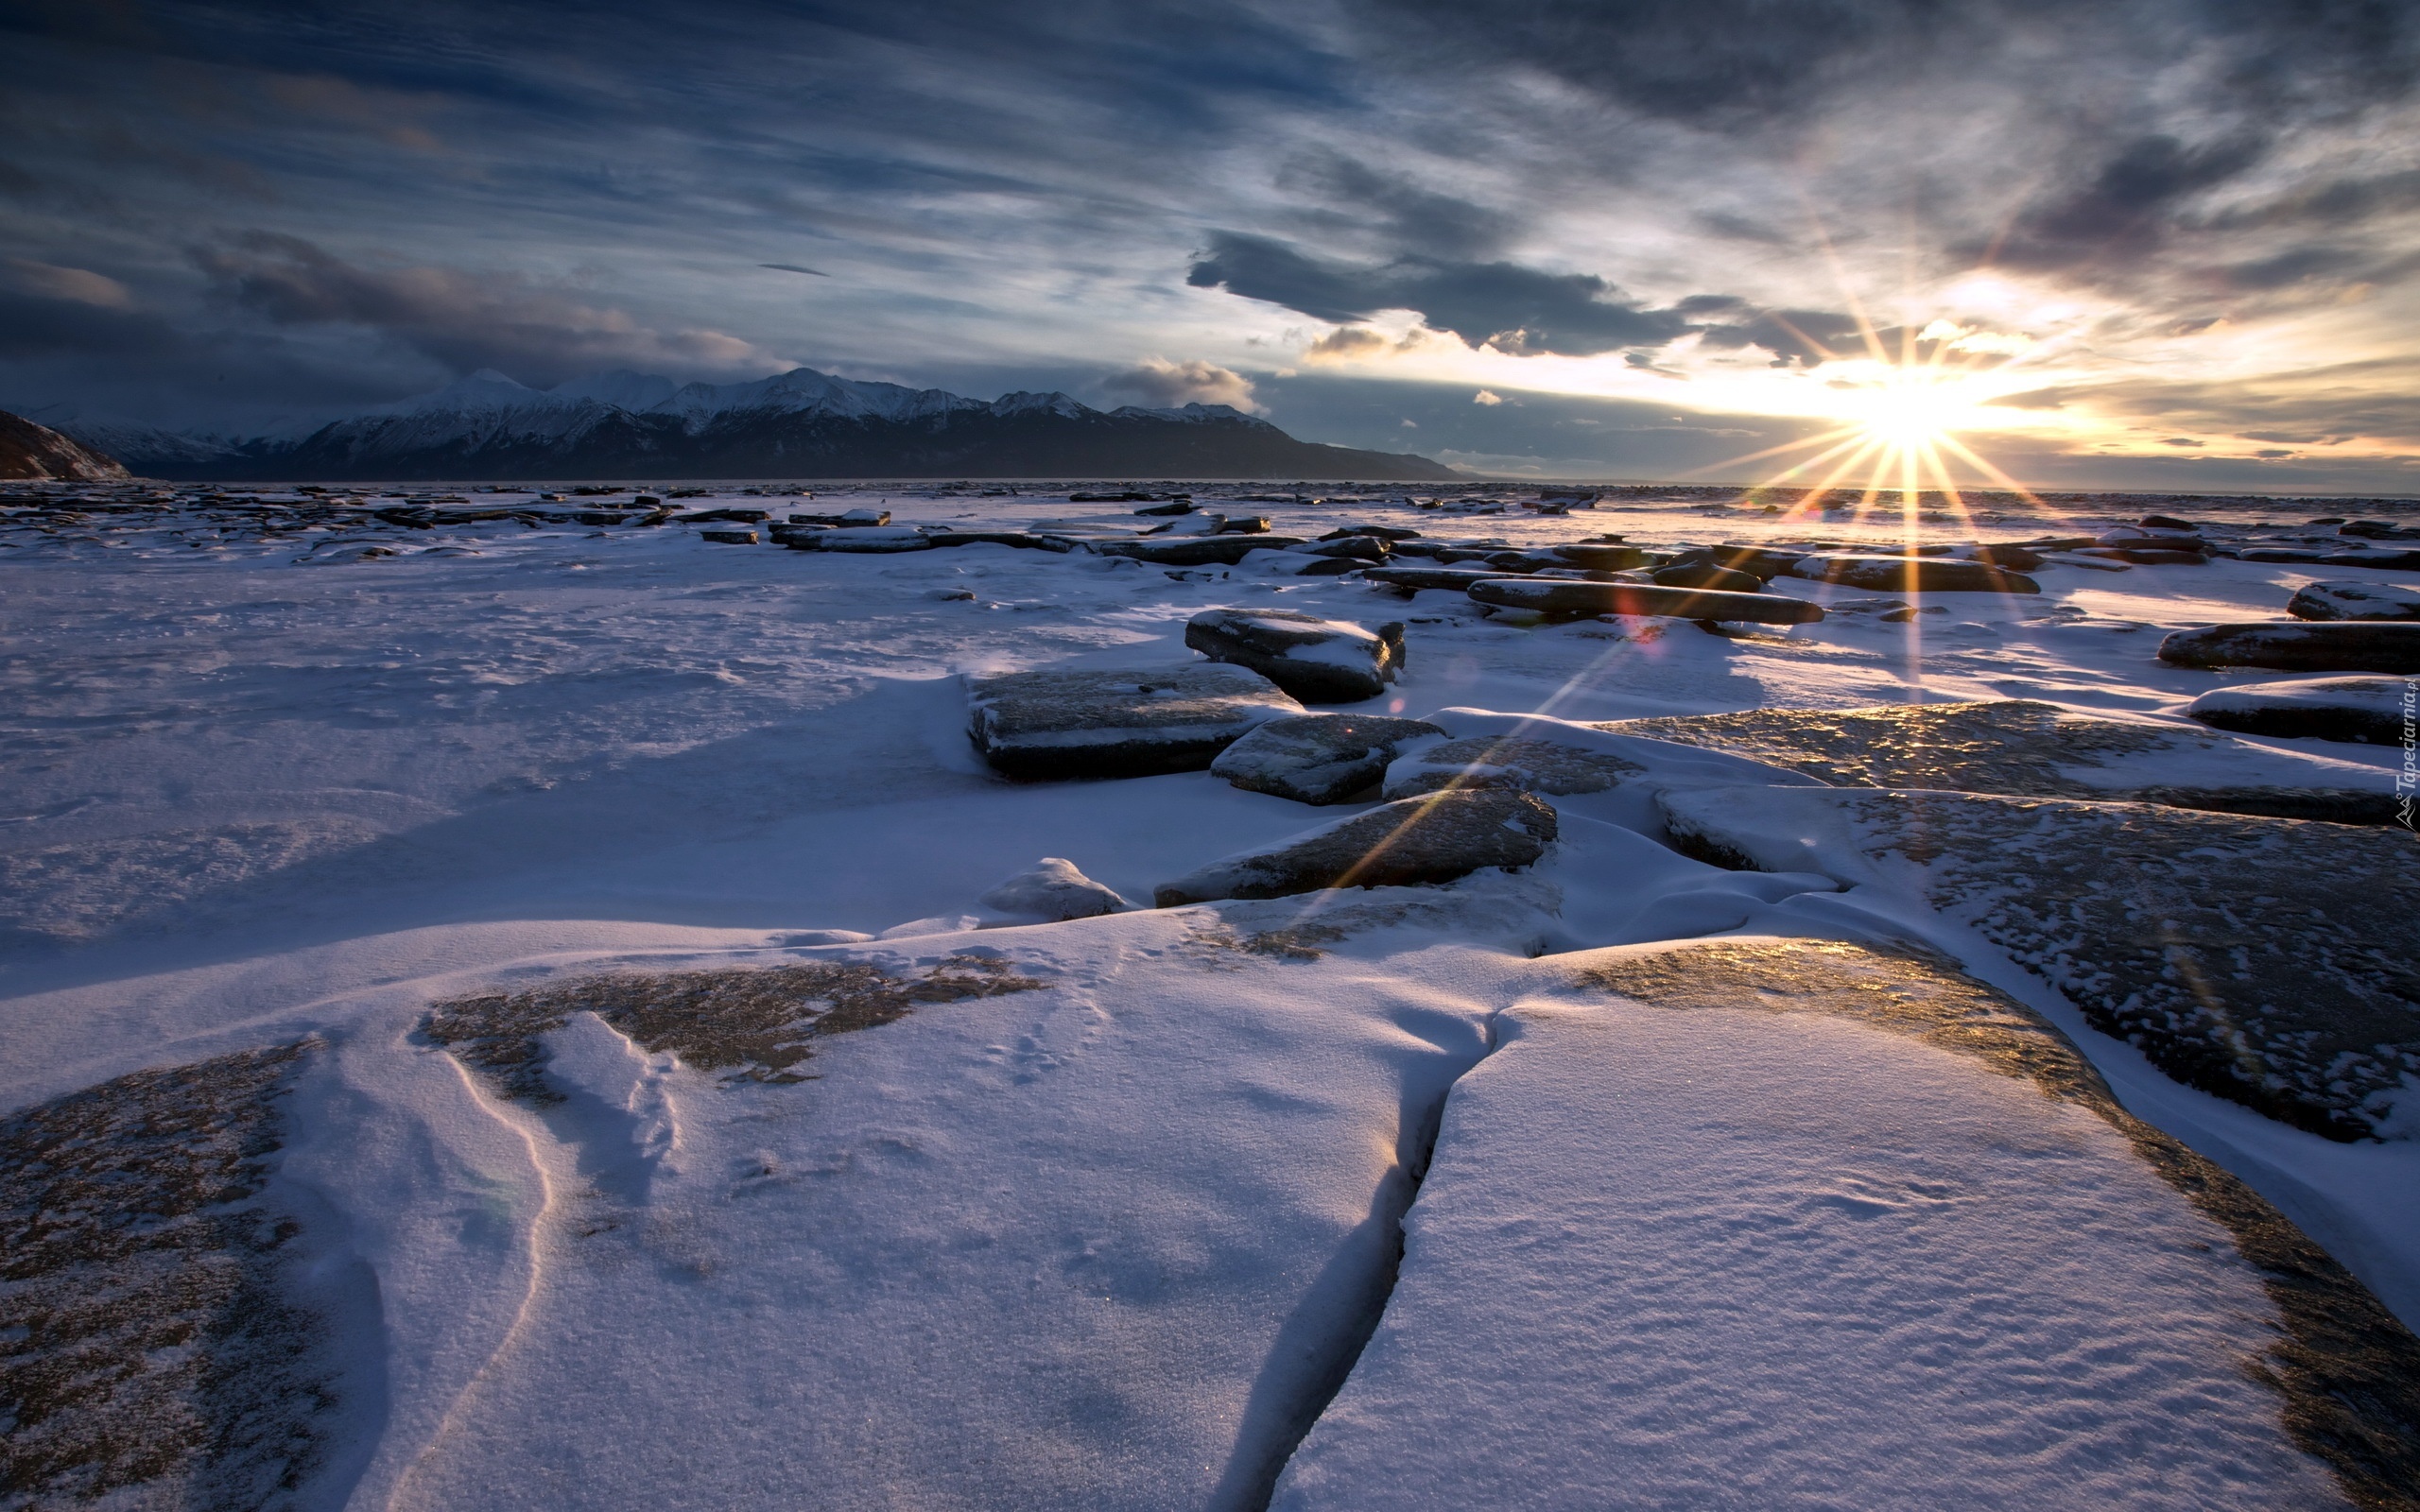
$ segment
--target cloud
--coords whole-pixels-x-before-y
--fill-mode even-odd
[[[1315,363],[1324,361],[1346,361],[1374,357],[1393,348],[1395,344],[1377,332],[1359,326],[1343,326],[1314,341],[1305,349],[1305,358]]]
[[[1456,335],[1474,347],[1485,345],[1512,354],[1589,355],[1637,344],[1662,345],[1691,329],[1678,312],[1649,310],[1594,275],[1547,273],[1506,262],[1456,264],[1409,258],[1371,268],[1320,262],[1269,238],[1221,232],[1189,270],[1187,283],[1194,287],[1221,287],[1247,298],[1276,303],[1333,323],[1347,326],[1386,310],[1416,311],[1430,329]]]
[[[20,258],[0,258],[0,280],[16,290],[44,298],[66,301],[110,310],[130,311],[135,306],[131,291],[118,281],[85,269],[55,266]]]
[[[654,330],[623,311],[587,302],[564,289],[513,274],[481,274],[438,266],[371,267],[348,262],[299,237],[253,232],[228,245],[197,249],[192,258],[226,301],[276,326],[346,325],[367,328],[458,372],[496,368],[534,385],[546,386],[598,369],[623,367],[719,374],[769,372],[789,365],[743,339],[707,329]]]
[[[1478,405],[1492,407],[1503,404],[1505,401],[1498,395],[1490,390],[1482,388],[1474,394],[1472,403]]]
[[[1719,295],[1691,296],[1666,309],[1650,308],[1595,275],[1548,273],[1510,263],[1451,264],[1410,258],[1373,267],[1319,261],[1269,238],[1221,232],[1189,271],[1188,284],[1279,304],[1344,327],[1311,346],[1312,359],[1340,360],[1374,355],[1388,343],[1356,322],[1386,310],[1414,311],[1428,328],[1517,357],[1546,354],[1586,356],[1630,348],[1639,366],[1651,365],[1644,353],[1693,334],[1714,350],[1762,349],[1779,365],[1816,366],[1835,356],[1864,353],[1864,338],[1854,317],[1814,310],[1760,310],[1739,298]]]
[[[1110,393],[1134,396],[1147,407],[1167,408],[1192,403],[1224,404],[1248,413],[1257,412],[1252,382],[1231,369],[1200,359],[1177,364],[1157,356],[1103,379],[1101,387]]]

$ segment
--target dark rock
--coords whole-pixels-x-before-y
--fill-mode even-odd
[[[1952,558],[1868,556],[1818,556],[1802,558],[1791,565],[1789,575],[1810,580],[1837,583],[1870,591],[1912,593],[1948,592],[2039,593],[2039,586],[2031,578],[1981,562]]]
[[[2404,735],[2404,684],[2400,679],[2378,677],[2349,677],[2241,684],[2211,691],[2195,699],[2185,712],[2188,716],[2218,729],[2254,735],[2381,745],[2400,745]]]
[[[1391,552],[1390,543],[1379,538],[1369,536],[1353,536],[1332,540],[1325,540],[1297,548],[1308,555],[1352,558],[1374,563],[1386,561]]]
[[[989,765],[1009,777],[1026,780],[1130,777],[1205,768],[1226,747],[1263,721],[1305,713],[1301,705],[1257,674],[1240,667],[1192,664],[1143,670],[1041,671],[968,679],[971,739]]]
[[[1130,490],[1115,492],[1092,492],[1077,491],[1066,495],[1071,503],[1115,503],[1147,502],[1152,500],[1154,496],[1150,492]]]
[[[1601,571],[1641,570],[1651,565],[1650,553],[1630,545],[1593,543],[1575,543],[1552,547],[1552,554],[1572,566]]]
[[[1094,550],[1103,555],[1119,556],[1166,566],[1237,565],[1250,551],[1283,548],[1301,544],[1299,538],[1270,535],[1251,536],[1213,536],[1144,541],[1109,541],[1094,542]]]
[[[1421,533],[1411,528],[1381,525],[1357,524],[1338,527],[1318,538],[1322,541],[1340,540],[1355,536],[1371,536],[1395,543],[1419,538]]]
[[[2420,624],[2364,622],[2311,623],[2285,622],[2228,624],[2171,633],[2159,645],[2158,659],[2175,664],[2202,667],[2246,666],[2284,671],[2410,674],[2420,673]]]
[[[2339,535],[2374,540],[2420,540],[2420,528],[2399,526],[2390,522],[2383,521],[2351,520],[2341,524],[2338,529]]]
[[[1132,511],[1138,516],[1180,516],[1192,513],[1196,506],[1188,499],[1178,499],[1163,504],[1153,505]],[[1071,495],[1071,502],[1075,502]]]
[[[1409,566],[1392,565],[1369,567],[1362,574],[1364,580],[1409,592],[1429,589],[1465,590],[1474,583],[1504,578],[1503,572],[1490,568]]]
[[[1555,741],[1531,737],[1479,736],[1450,741],[1399,758],[1387,770],[1383,796],[1391,800],[1448,789],[1502,788],[1556,795],[1597,792],[1615,787],[1644,769],[1623,758]]]
[[[1531,795],[1498,788],[1440,793],[1383,805],[1261,850],[1224,858],[1154,890],[1155,906],[1167,907],[1215,900],[1282,897],[1328,888],[1446,883],[1486,867],[1519,868],[1535,863],[1557,835],[1555,810]]]
[[[708,542],[752,545],[758,543],[759,538],[757,531],[752,528],[724,525],[705,527],[700,531],[700,538]]]
[[[1357,625],[1288,610],[1212,610],[1191,617],[1184,632],[1185,644],[1215,661],[1250,667],[1298,698],[1310,702],[1356,702],[1377,696],[1400,672],[1405,661],[1402,625],[1389,623],[1374,633]]]
[[[1706,563],[1663,567],[1650,575],[1656,585],[1668,588],[1707,589],[1732,593],[1762,593],[1766,587],[1765,580],[1749,574]]]
[[[2267,563],[2311,564],[2400,572],[2420,571],[2420,550],[2399,551],[2351,551],[2286,547],[2252,547],[2239,550],[2236,555],[2242,560]]]
[[[1220,534],[1252,535],[1267,534],[1270,529],[1271,522],[1268,516],[1248,516],[1221,520],[1214,533]]]
[[[2400,586],[2360,582],[2321,582],[2305,585],[2290,599],[2287,611],[2298,619],[2316,621],[2383,621],[2420,620],[2420,592]]]
[[[1423,721],[1373,715],[1313,714],[1267,721],[1226,748],[1211,765],[1210,770],[1237,787],[1317,805],[1340,803],[1378,785],[1405,743],[1426,737],[1443,737],[1443,730]]]
[[[1443,556],[1438,559],[1450,563],[1466,560],[1479,560],[1506,575],[1520,576],[1546,571],[1575,569],[1575,564],[1550,550],[1519,550],[1501,549],[1479,553],[1459,553]]]
[[[2205,565],[2208,559],[2207,554],[2198,549],[2138,545],[2123,546],[2097,546],[2078,548],[2076,555],[2103,558],[2137,565]]]
[[[1806,552],[1738,545],[1689,547],[1673,555],[1667,566],[1714,565],[1743,573],[1767,580],[1785,575],[1791,566],[1806,556]]]
[[[2126,799],[2210,812],[2360,826],[2401,825],[2405,820],[2402,800],[2387,789],[2368,792],[2351,789],[2294,787],[2221,787],[2151,786],[2118,795]]]
[[[2142,528],[2187,531],[2190,532],[2201,528],[2188,522],[2160,514],[2149,514],[2139,519],[2138,524]]]
[[[890,510],[858,508],[838,513],[792,513],[786,517],[789,524],[799,525],[815,525],[832,527],[887,526],[892,518]]]
[[[1774,594],[1667,588],[1651,584],[1578,582],[1538,577],[1523,578],[1492,578],[1471,585],[1467,591],[1472,599],[1500,607],[1570,615],[1617,614],[1753,623],[1794,624],[1821,622],[1825,612],[1816,604]]]
[[[983,905],[1002,913],[1052,921],[1098,917],[1130,909],[1132,905],[1117,892],[1087,877],[1065,858],[1046,857],[1032,867],[1005,880],[979,897]]]
[[[1973,548],[1968,554],[1972,559],[2014,572],[2030,572],[2044,566],[2046,559],[2041,553],[2029,547],[2012,544],[1983,544]]]
[[[999,544],[1024,549],[1036,549],[1064,554],[1075,550],[1075,542],[1064,538],[1016,531],[940,531],[930,533],[927,538],[935,548],[956,547],[978,544]]]
[[[758,524],[769,519],[769,511],[754,508],[727,507],[682,513],[674,517],[676,523],[700,524],[717,523]]]

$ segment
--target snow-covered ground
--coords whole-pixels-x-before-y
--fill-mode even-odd
[[[1739,782],[1746,761],[1572,727],[1642,717],[2013,698],[2144,722],[2175,743],[2075,773],[2082,785],[2393,787],[2399,747],[2215,735],[2181,711],[2210,689],[2278,676],[2174,668],[2152,654],[2167,629],[2276,616],[2304,583],[2397,579],[2371,568],[2218,559],[2202,566],[2048,565],[2039,595],[1939,594],[1894,623],[1870,593],[1782,577],[1773,590],[1837,607],[1822,624],[1716,635],[1679,620],[1517,624],[1443,589],[1408,598],[1265,558],[1194,570],[997,544],[870,556],[709,542],[690,524],[258,530],[202,506],[1,533],[0,1093],[36,1144],[82,1088],[300,1040],[247,1197],[293,1227],[235,1265],[306,1322],[258,1390],[204,1382],[193,1411],[284,1424],[276,1443],[173,1433],[159,1463],[93,1481],[69,1450],[17,1451],[28,1507],[121,1485],[130,1505],[1064,1507],[1309,1505],[2337,1505],[2345,1493],[2245,1362],[2290,1333],[2228,1235],[2100,1119],[1901,1036],[1758,1005],[1677,1015],[1584,978],[1613,950],[1707,937],[1922,943],[2070,1036],[2128,1111],[2248,1182],[2409,1323],[2420,1322],[2420,1106],[2407,1099],[2386,1142],[2335,1143],[2179,1084],[1917,889],[1829,864],[1734,872],[1676,853],[1646,783],[1558,798],[1562,838],[1537,868],[1459,882],[1018,925],[979,902],[1000,881],[1053,856],[1133,901],[1207,863],[1354,813],[1242,790],[1204,772],[1071,783],[1004,783],[969,747],[961,674],[1181,664],[1185,618],[1216,607],[1408,623],[1408,674],[1357,712],[1433,718],[1457,738],[1554,729],[1676,781]],[[1356,522],[1539,545],[1613,531],[1639,543],[1905,541],[1910,529],[1648,501],[1554,517],[1426,510],[1375,490],[1330,499],[1200,499],[1306,538]],[[777,1056],[771,1036],[666,1027],[646,993],[589,1012],[546,992],[606,972],[659,977],[805,967],[835,1018]],[[902,525],[1133,530],[1132,505],[890,486],[791,500],[721,490],[684,507],[890,508]],[[2095,534],[2142,508],[2096,515],[1921,524],[1927,541]],[[135,1410],[127,1384],[57,1399],[96,1423]],[[145,1090],[198,1108],[252,1070]],[[19,1403],[12,1439],[69,1442]],[[214,1457],[252,1467],[233,1491],[194,1468]],[[31,1363],[65,1327],[0,1340]]]

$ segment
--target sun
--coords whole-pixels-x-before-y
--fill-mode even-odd
[[[1872,440],[1890,448],[1936,448],[1961,427],[1966,406],[1954,386],[1924,367],[1893,366],[1876,384],[1855,392],[1846,417]]]

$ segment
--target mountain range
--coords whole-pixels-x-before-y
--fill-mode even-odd
[[[426,394],[304,430],[243,437],[176,431],[98,417],[53,417],[50,425],[145,475],[175,479],[379,481],[622,478],[1119,477],[1446,480],[1461,475],[1426,457],[1301,442],[1271,423],[1224,405],[1097,410],[1063,393],[1014,392],[990,402],[886,383],[850,381],[803,368],[751,383],[677,385],[667,378],[621,369],[538,390],[490,369]]]

